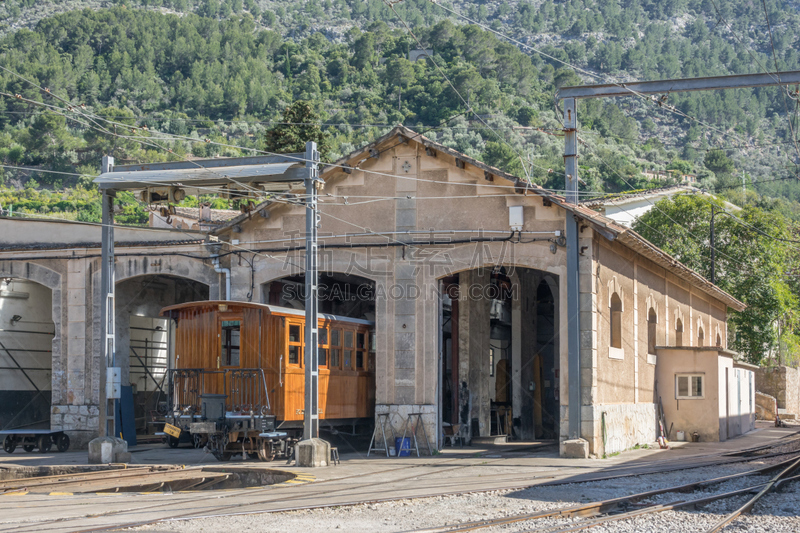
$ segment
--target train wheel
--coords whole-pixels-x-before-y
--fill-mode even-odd
[[[4,438],[3,449],[9,454],[13,453],[16,448],[17,443],[13,436],[9,435]]]
[[[34,445],[23,445],[23,448],[25,452],[32,453],[36,448],[36,446]]]
[[[259,447],[258,456],[261,461],[268,462],[273,460],[276,454],[272,443],[266,440],[262,440]]]
[[[171,436],[168,436],[167,441],[169,447],[172,448],[176,448],[178,447],[180,442],[179,439]]]
[[[52,441],[49,435],[40,435],[37,442],[38,445],[39,453],[46,453],[50,450],[52,445]]]
[[[63,433],[57,438],[57,450],[62,453],[68,451],[70,444],[70,439],[68,435]]]
[[[221,462],[226,462],[231,460],[233,454],[230,452],[223,452],[220,454],[215,454],[216,459]]]

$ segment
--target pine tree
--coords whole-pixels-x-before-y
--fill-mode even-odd
[[[330,150],[328,133],[322,130],[319,117],[308,101],[298,100],[284,110],[281,124],[266,132],[262,147],[266,151],[276,153],[301,153],[305,151],[305,142],[310,141],[315,141],[322,160],[326,160]]]

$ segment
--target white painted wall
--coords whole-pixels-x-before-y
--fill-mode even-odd
[[[167,349],[168,333],[168,321],[164,319],[141,316],[131,315],[130,320],[130,383],[136,387],[137,392],[151,392],[157,390],[156,382],[160,382],[166,373],[168,353]],[[145,362],[152,376],[148,375],[142,368],[142,362]],[[134,354],[134,350],[142,361],[141,363]],[[166,390],[166,383],[162,383],[162,387]]]
[[[11,369],[16,367],[12,356],[21,367],[38,370],[25,370],[40,390],[51,390],[52,346],[54,327],[52,319],[52,297],[51,290],[39,284],[24,280],[0,281],[0,343],[4,346],[0,348],[0,390],[9,391],[36,390],[21,371]],[[12,318],[16,315],[22,318],[12,324]]]

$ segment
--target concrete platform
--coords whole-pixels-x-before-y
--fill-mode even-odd
[[[286,470],[301,474],[295,481],[266,487],[206,492],[129,494],[37,495],[0,495],[0,531],[12,530],[17,533],[115,529],[165,519],[179,519],[237,513],[262,513],[326,505],[335,506],[403,497],[423,497],[457,492],[519,488],[551,482],[568,482],[677,468],[683,465],[716,460],[720,454],[766,445],[797,433],[799,428],[775,428],[764,424],[755,431],[723,443],[681,443],[671,450],[643,449],[629,451],[608,459],[560,459],[554,442],[514,443],[477,447],[447,448],[440,455],[402,458],[366,457],[365,451],[340,448],[341,465],[316,468],[299,468],[277,461],[270,463],[247,461],[247,466]],[[201,450],[148,445],[131,448],[133,464],[192,464],[242,465],[241,459],[222,464]],[[22,451],[10,455],[0,452],[0,468],[9,464],[40,465],[87,464],[86,451],[49,454],[29,454]]]

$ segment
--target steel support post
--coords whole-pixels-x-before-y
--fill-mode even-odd
[[[114,222],[113,201],[116,194],[115,190],[103,188],[101,192],[102,211],[101,272],[101,329],[100,338],[102,343],[103,379],[108,379],[107,370],[116,366],[115,349],[115,303],[114,232],[113,226]],[[106,436],[115,436],[115,423],[116,401],[113,396],[107,393],[108,385],[99,392],[104,395],[105,415],[105,423],[101,431]],[[102,156],[102,173],[110,172],[113,168],[114,159],[110,156]]]
[[[319,378],[318,362],[318,247],[317,236],[319,221],[317,209],[317,192],[320,180],[318,173],[319,154],[316,143],[307,141],[305,154],[307,174],[305,178],[306,198],[306,257],[305,280],[305,347],[304,354],[305,376],[304,439],[319,438],[318,382]]]
[[[568,321],[567,341],[568,349],[568,405],[569,439],[581,437],[581,382],[580,337],[579,246],[578,223],[575,217],[566,215],[567,261],[567,299]],[[567,97],[564,101],[564,116],[565,148],[564,152],[566,201],[578,205],[577,127],[577,114],[576,99]]]

